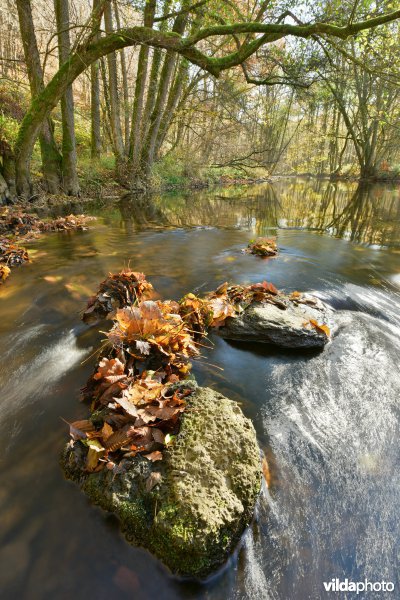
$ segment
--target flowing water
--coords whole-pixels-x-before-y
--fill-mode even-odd
[[[58,599],[212,600],[317,599],[329,597],[322,584],[334,578],[394,582],[393,594],[368,594],[368,598],[399,597],[400,481],[399,419],[400,281],[400,189],[380,186],[356,191],[355,186],[311,180],[280,180],[273,184],[158,197],[148,200],[124,199],[107,207],[96,204],[86,210],[100,217],[88,232],[50,234],[29,245],[34,261],[16,270],[0,291],[0,421],[1,441],[0,464],[0,596],[6,599]],[[83,418],[87,409],[78,402],[78,392],[93,368],[91,354],[103,336],[81,324],[79,311],[105,274],[128,265],[145,273],[163,297],[177,299],[190,290],[208,291],[226,280],[241,282],[272,281],[279,289],[313,291],[336,309],[338,330],[332,342],[319,354],[302,354],[254,344],[236,344],[213,337],[214,347],[193,369],[200,384],[209,385],[239,401],[256,428],[259,441],[269,460],[272,476],[270,487],[262,492],[255,519],[234,556],[220,573],[204,584],[177,581],[145,550],[127,545],[114,518],[91,506],[76,486],[64,480],[57,460],[68,433],[64,420]],[[277,235],[280,255],[267,261],[240,252],[252,236]],[[354,598],[350,592],[335,597]]]

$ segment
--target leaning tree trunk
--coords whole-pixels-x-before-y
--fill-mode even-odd
[[[158,136],[165,107],[168,100],[169,90],[173,77],[177,61],[177,56],[175,52],[167,51],[161,72],[157,97],[151,117],[151,121],[147,137],[143,146],[141,154],[141,166],[144,177],[144,181],[147,182],[150,176],[155,156]],[[176,17],[172,31],[180,36],[184,33],[188,19],[186,14],[182,14]],[[182,7],[186,9],[188,0],[183,2]]]
[[[25,61],[27,69],[32,99],[42,92],[44,88],[43,75],[33,22],[30,0],[16,0],[20,27],[20,31],[23,44]],[[48,116],[43,123],[39,137],[43,167],[43,174],[46,188],[49,193],[58,193],[60,189],[61,157],[54,139],[53,126],[50,118]],[[29,164],[29,158],[25,163],[20,165],[20,173],[17,174],[20,182],[18,193],[27,196],[31,194],[32,188],[30,179]]]
[[[158,134],[155,146],[155,157],[157,158],[176,112],[177,106],[182,94],[183,87],[187,79],[189,68],[189,62],[185,59],[179,59],[180,63],[177,72],[174,83],[169,93],[169,95],[165,110],[161,120]]]
[[[61,99],[62,127],[62,164],[63,190],[67,195],[74,196],[79,196],[80,192],[77,170],[77,160],[75,130],[73,89],[71,84],[66,90]],[[54,0],[55,11],[57,26],[59,53],[59,61],[61,67],[68,59],[70,53],[69,16],[69,11],[68,0]]]

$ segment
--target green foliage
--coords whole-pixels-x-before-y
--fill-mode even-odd
[[[19,126],[19,122],[15,118],[6,115],[0,112],[0,140],[3,140],[7,142],[11,145],[13,145],[16,139],[18,132]]]
[[[92,159],[90,156],[90,152],[82,150],[79,155],[78,162],[78,168],[79,176],[84,180],[82,181],[91,182],[90,181],[99,183],[113,178],[115,166],[115,158],[112,154],[103,155],[98,159]]]
[[[13,145],[16,139],[20,122],[22,119],[28,103],[28,99],[24,93],[21,94],[21,90],[16,88],[18,87],[10,83],[4,84],[0,83],[0,140],[3,140]]]

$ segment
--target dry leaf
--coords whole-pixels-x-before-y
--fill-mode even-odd
[[[153,462],[155,462],[163,459],[163,456],[161,451],[153,451],[152,453],[144,455],[147,459]]]
[[[114,432],[112,427],[106,422],[104,422],[101,431],[101,436],[104,441],[106,441]]]
[[[70,435],[74,440],[85,439],[87,438],[87,432],[92,432],[96,429],[93,424],[90,420],[86,419],[85,420],[81,420],[70,423]]]
[[[322,332],[323,333],[328,337],[330,336],[330,328],[325,324],[318,324],[318,322],[316,320],[312,319],[310,319],[310,323],[318,332]]]

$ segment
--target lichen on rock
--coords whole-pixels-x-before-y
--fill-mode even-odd
[[[283,295],[279,295],[279,304],[255,302],[250,305],[240,314],[233,318],[227,319],[223,327],[218,330],[219,335],[226,339],[241,341],[251,341],[276,345],[285,348],[322,348],[330,341],[330,330],[332,326],[332,310],[315,297],[305,293],[300,297],[287,297]]]
[[[66,476],[77,482],[92,501],[117,516],[128,541],[146,547],[165,563],[173,573],[187,577],[204,578],[223,564],[237,543],[252,517],[261,484],[260,457],[253,425],[243,414],[237,403],[208,388],[196,388],[187,400],[187,408],[181,419],[180,431],[170,445],[163,451],[165,459],[153,463],[140,455],[120,463],[114,471],[104,470],[99,473],[84,473],[78,466],[79,445],[66,446],[61,461]]]

